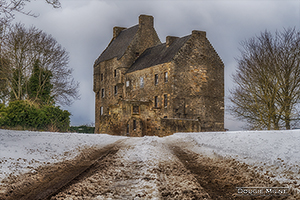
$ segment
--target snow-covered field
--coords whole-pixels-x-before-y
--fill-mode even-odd
[[[92,147],[99,148],[115,142],[120,139],[125,138],[118,136],[112,136],[104,134],[99,135],[91,134],[60,133],[40,132],[18,131],[6,130],[0,129],[0,185],[2,179],[9,175],[17,175],[21,173],[33,172],[36,167],[47,164],[59,162],[71,159],[80,153],[80,150]]]
[[[196,145],[190,148],[197,153],[203,153],[209,155],[214,154],[223,157],[228,157],[236,159],[237,161],[256,166],[257,171],[267,175],[281,182],[287,183],[300,186],[300,130],[283,130],[279,131],[247,131],[225,132],[215,132],[211,133],[207,132],[197,133],[177,133],[169,137],[176,137],[180,140],[192,140]]]
[[[145,152],[145,141],[150,142],[152,137],[147,136],[144,141],[136,138],[127,138],[126,143],[137,143],[132,151],[138,152],[138,155],[146,155],[138,158],[143,162],[158,159],[154,156],[159,154],[163,156],[165,152],[156,152],[164,149],[163,145],[155,149],[155,141],[159,141],[159,145],[164,144],[175,143],[179,145],[184,144],[185,148],[198,154],[202,154],[210,156],[226,157],[233,158],[238,161],[253,165],[258,172],[266,175],[290,186],[295,188],[299,188],[300,180],[300,130],[293,130],[289,131],[254,131],[224,132],[178,133],[167,137],[161,138],[153,137],[153,143],[150,143],[154,153]],[[0,129],[0,181],[8,176],[28,172],[33,172],[36,167],[71,159],[80,153],[81,150],[91,147],[96,148],[111,144],[127,137],[117,136],[112,136],[104,134],[87,134],[37,132],[2,130]],[[134,157],[135,153],[131,151],[130,155],[123,155],[127,159],[138,159]]]

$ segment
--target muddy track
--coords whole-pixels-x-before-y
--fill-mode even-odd
[[[87,155],[82,155],[78,158],[74,160],[57,164],[54,166],[49,167],[44,167],[38,170],[44,174],[37,178],[34,178],[31,182],[30,180],[26,181],[20,186],[13,186],[9,189],[7,193],[3,195],[0,199],[15,200],[15,199],[26,200],[30,200],[49,199],[65,188],[77,181],[87,176],[99,167],[99,163],[105,158],[114,155],[118,150],[118,142],[100,149],[94,150]],[[50,169],[53,167],[55,169]]]
[[[190,170],[195,177],[199,183],[209,195],[213,199],[295,199],[291,196],[286,197],[266,196],[257,196],[253,197],[245,196],[238,196],[236,187],[285,187],[277,182],[273,182],[268,178],[260,175],[252,170],[246,165],[233,160],[219,159],[214,159],[190,152],[184,150],[177,146],[171,146],[170,148],[173,152],[184,165],[186,169]]]
[[[228,159],[216,157],[210,157],[195,153],[175,143],[169,143],[161,142],[155,138],[136,138],[129,140],[125,140],[112,144],[100,149],[86,149],[79,157],[74,160],[67,161],[47,167],[42,167],[37,170],[37,174],[27,174],[14,180],[4,196],[0,196],[0,200],[5,199],[17,199],[32,200],[45,199],[58,200],[71,199],[75,200],[84,199],[165,199],[254,199],[296,199],[293,195],[286,197],[276,197],[272,196],[260,197],[242,197],[236,195],[237,191],[236,187],[283,187],[283,185],[257,173],[249,166],[236,161],[233,159]]]

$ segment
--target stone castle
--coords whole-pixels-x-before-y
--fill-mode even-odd
[[[154,28],[152,16],[139,15],[139,24],[129,28],[113,27],[113,37],[107,47],[97,59],[94,64],[94,82],[93,89],[96,97],[95,126],[95,133],[105,133],[119,135],[138,136],[151,135],[164,136],[179,132],[224,131],[224,64],[206,37],[206,32],[200,31],[193,31],[190,35],[182,37],[167,36],[165,44],[161,42]]]

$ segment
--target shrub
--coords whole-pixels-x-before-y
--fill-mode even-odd
[[[70,113],[65,110],[61,110],[60,107],[51,105],[44,105],[40,107],[36,104],[33,104],[28,101],[23,101],[20,100],[16,101],[10,102],[8,107],[0,106],[0,126],[5,126],[10,128],[21,127],[24,129],[42,130],[55,131],[68,131],[70,124]]]
[[[47,105],[42,107],[42,111],[44,116],[45,122],[45,124],[50,131],[57,131],[64,132],[68,130],[70,125],[70,115],[71,115],[68,111],[64,110],[61,110],[60,107],[56,106],[49,106]]]
[[[4,104],[0,104],[0,127],[4,125],[6,120],[6,108]]]

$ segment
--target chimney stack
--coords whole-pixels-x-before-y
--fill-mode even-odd
[[[153,16],[147,15],[140,15],[139,18],[139,27],[141,28],[143,26],[153,27],[154,23],[154,19]]]
[[[168,47],[179,37],[171,36],[167,36],[166,39],[166,47]]]
[[[114,39],[119,35],[122,30],[127,29],[123,27],[114,27],[113,30],[113,39]]]
[[[206,35],[206,32],[204,31],[193,30],[192,33],[192,35],[196,36],[196,35],[200,37],[204,37],[205,39]]]

